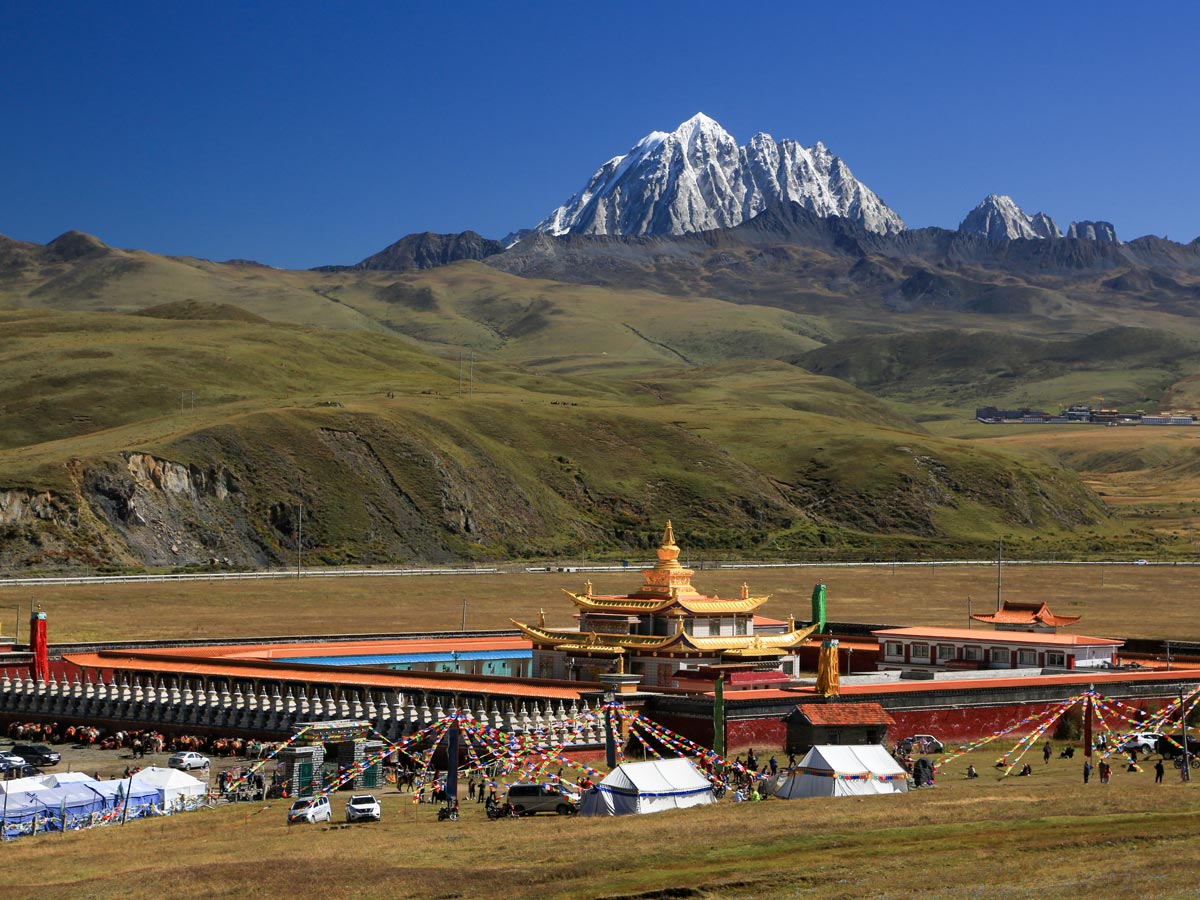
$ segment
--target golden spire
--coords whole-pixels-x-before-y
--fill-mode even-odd
[[[788,618],[788,627],[789,631],[795,631],[795,618],[793,613],[789,613]]]
[[[676,629],[675,633],[679,634],[683,632],[684,622],[684,616],[682,612],[681,612],[676,615]]]
[[[545,627],[546,623],[546,620],[544,608],[539,608],[539,626]]]
[[[744,582],[741,586],[740,598],[744,600],[749,598],[749,591],[748,584]]]
[[[658,559],[665,562],[674,561],[679,557],[680,549],[675,543],[672,524],[670,520],[668,520],[665,528],[660,547],[657,552]]]
[[[593,586],[589,579],[588,581],[585,582],[585,596],[591,597],[593,593]]]

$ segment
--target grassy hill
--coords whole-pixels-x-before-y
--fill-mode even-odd
[[[132,565],[265,564],[293,558],[302,502],[305,552],[311,562],[364,562],[623,552],[646,545],[667,515],[679,521],[694,549],[770,552],[935,544],[952,553],[987,543],[996,532],[1066,532],[1082,523],[1113,527],[1101,505],[1069,472],[1021,454],[980,452],[960,441],[928,435],[861,390],[780,362],[744,361],[650,368],[651,358],[607,370],[596,346],[586,375],[515,365],[481,355],[460,381],[460,364],[389,334],[280,325],[242,316],[206,318],[193,309],[185,319],[111,313],[11,312],[0,314],[5,336],[0,375],[16,389],[0,407],[6,565],[51,566],[68,561]]]
[[[133,565],[266,564],[293,557],[302,501],[305,549],[313,562],[472,559],[584,552],[617,556],[643,544],[667,516],[685,524],[695,548],[767,554],[978,553],[1000,535],[1031,552],[1147,552],[1148,535],[1184,550],[1182,507],[1106,505],[1092,455],[1051,442],[1023,442],[968,423],[977,405],[1054,405],[1095,400],[1154,409],[1199,395],[1200,345],[1186,315],[1157,296],[1158,310],[1112,325],[1120,292],[1146,286],[1131,276],[1105,288],[1094,274],[1096,300],[1046,284],[1009,284],[997,273],[918,273],[895,259],[839,260],[845,276],[829,273],[829,255],[809,247],[708,248],[703,271],[727,271],[728,281],[704,279],[711,292],[669,291],[535,279],[470,261],[412,274],[365,270],[285,272],[249,263],[214,263],[111,248],[73,232],[44,247],[0,240],[0,375],[11,388],[0,401],[0,526],[6,529],[0,563],[51,567],[69,562]],[[1189,484],[1186,467],[1146,457],[1137,471]],[[672,287],[663,271],[684,271],[676,248],[652,263],[649,283]],[[1033,305],[976,302],[998,286]],[[882,293],[909,279],[905,304],[884,303]],[[1156,292],[1191,289],[1180,279],[1148,285]]]

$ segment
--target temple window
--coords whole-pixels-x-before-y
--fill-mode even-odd
[[[962,656],[963,660],[976,661],[981,661],[983,658],[983,652],[982,647],[969,645],[963,647]]]
[[[1046,655],[1046,661],[1047,665],[1053,667],[1066,668],[1066,654],[1062,652],[1048,652]]]
[[[1018,666],[1027,667],[1037,666],[1037,655],[1036,651],[1028,649],[1019,649],[1017,656]]]
[[[903,659],[903,647],[901,643],[897,641],[887,641],[885,644],[885,656],[890,658]]]
[[[735,635],[747,635],[747,617],[735,617]]]
[[[911,656],[912,660],[929,661],[930,657],[930,646],[926,643],[913,643],[911,649]]]
[[[956,648],[952,645],[937,645],[937,656],[938,662],[945,662],[956,658]]]

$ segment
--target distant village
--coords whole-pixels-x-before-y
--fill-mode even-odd
[[[1076,405],[1055,414],[1029,408],[1001,409],[991,406],[976,409],[976,419],[983,424],[1088,424],[1114,426],[1149,425],[1172,426],[1191,426],[1196,424],[1196,418],[1193,414],[1181,412],[1147,414],[1139,410],[1132,413],[1124,413],[1116,409]]]

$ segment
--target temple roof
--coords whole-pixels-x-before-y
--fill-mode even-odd
[[[593,595],[589,581],[581,595],[564,590],[580,610],[593,612],[661,615],[677,608],[692,614],[707,615],[749,613],[767,601],[767,596],[751,597],[745,584],[739,598],[729,599],[703,595],[692,586],[691,577],[695,571],[683,567],[678,560],[680,549],[675,543],[672,524],[668,520],[657,554],[658,560],[652,568],[642,570],[644,582],[638,591],[625,595]]]
[[[1060,616],[1051,612],[1045,602],[1037,603],[1020,603],[1005,600],[1000,610],[993,613],[985,614],[972,614],[972,619],[982,622],[1005,625],[1026,625],[1065,626],[1079,622],[1080,616]]]
[[[536,643],[552,645],[555,649],[567,651],[582,651],[613,654],[668,651],[718,654],[735,657],[757,658],[783,656],[787,651],[803,644],[816,626],[811,626],[780,634],[741,636],[697,637],[680,630],[669,636],[614,634],[551,629],[524,624],[515,620],[510,621]]]

